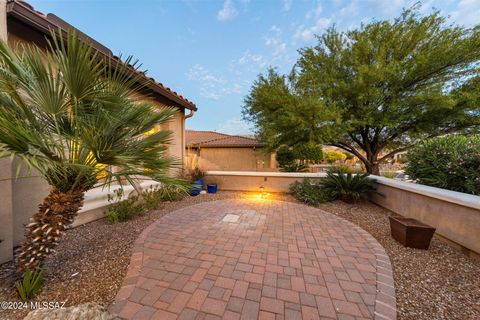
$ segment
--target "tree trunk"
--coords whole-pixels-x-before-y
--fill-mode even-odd
[[[39,206],[39,211],[30,219],[31,223],[26,226],[25,240],[19,250],[17,258],[17,266],[21,272],[41,267],[46,256],[53,251],[53,248],[57,245],[61,235],[65,230],[73,221],[79,210],[83,206],[84,196],[84,191],[74,191],[66,193],[53,189]]]
[[[379,164],[378,162],[371,163],[369,162],[370,163],[365,163],[366,169],[369,174],[378,175],[380,175]]]

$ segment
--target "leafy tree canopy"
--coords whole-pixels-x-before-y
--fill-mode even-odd
[[[363,162],[370,173],[378,173],[379,163],[408,148],[422,139],[452,133],[469,133],[478,131],[480,119],[480,81],[479,73],[480,51],[480,26],[469,28],[446,24],[446,20],[437,11],[423,17],[416,7],[406,10],[395,21],[375,21],[348,32],[338,32],[334,26],[319,36],[317,45],[299,50],[300,56],[290,75],[282,75],[272,68],[258,77],[245,100],[244,117],[256,125],[258,135],[272,149],[283,144],[292,146],[303,143],[323,143],[336,146],[355,155]]]

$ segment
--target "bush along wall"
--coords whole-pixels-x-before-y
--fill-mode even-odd
[[[476,195],[480,195],[480,135],[470,136],[464,136],[457,135],[453,136],[447,136],[428,140],[410,150],[407,155],[407,162],[406,173],[420,184],[452,190]]]

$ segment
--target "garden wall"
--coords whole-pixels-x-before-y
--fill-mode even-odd
[[[371,200],[379,205],[403,216],[414,218],[437,228],[436,233],[480,255],[480,197],[463,193],[427,186],[414,184],[376,176],[371,176],[375,181],[378,195],[372,195]]]
[[[400,215],[417,219],[436,228],[437,234],[475,253],[480,254],[480,197],[452,191],[389,179],[384,177],[371,176],[379,194],[371,196],[371,201]],[[217,183],[219,190],[246,191],[258,192],[263,185],[265,192],[288,192],[290,184],[296,181],[300,181],[306,177],[313,179],[321,179],[327,175],[323,173],[289,173],[267,172],[239,172],[207,171],[206,183]]]

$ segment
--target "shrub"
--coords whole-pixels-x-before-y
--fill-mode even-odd
[[[277,150],[276,155],[276,160],[281,168],[282,168],[287,165],[289,165],[295,162],[295,153],[291,148],[286,146],[282,146]]]
[[[160,197],[161,201],[178,201],[186,197],[188,194],[187,188],[182,188],[177,186],[165,185],[158,190],[159,194],[160,192]]]
[[[312,143],[304,143],[306,144],[301,144],[293,148],[294,156],[297,160],[305,161],[311,163],[317,164],[321,162],[323,159],[323,152],[321,146],[316,145]]]
[[[114,196],[108,195],[108,199],[111,204],[109,206],[106,213],[107,219],[112,223],[116,223],[125,221],[130,219],[135,216],[144,214],[144,210],[143,206],[139,202],[139,196],[134,196],[127,198],[129,199],[122,200],[123,194],[123,190],[119,189],[114,191]]]
[[[337,171],[332,171],[327,173],[327,178],[322,183],[323,187],[333,196],[338,199],[348,202],[354,202],[367,197],[367,195],[375,191],[368,178],[369,174],[367,173],[360,174],[344,173]]]
[[[336,165],[334,170],[335,172],[348,173],[363,173],[365,170],[361,167],[354,166],[347,164],[342,163],[337,165]]]
[[[385,171],[381,172],[381,176],[388,178],[393,179],[397,176],[397,172],[393,170],[387,170],[389,171]]]
[[[407,162],[406,173],[413,179],[422,184],[476,195],[480,195],[480,135],[472,136],[460,136],[449,136],[428,140],[410,150],[407,155]]]
[[[182,199],[188,194],[185,188],[179,186],[165,185],[160,186],[151,186],[145,191],[141,193],[141,196],[132,196],[125,200],[122,200],[123,192],[121,189],[114,191],[114,195],[109,195],[109,202],[111,203],[107,210],[107,219],[112,223],[116,223],[125,221],[139,215],[142,215],[151,210],[158,208],[160,203],[167,201],[177,201]]]
[[[354,155],[348,152],[343,152],[346,158],[346,160],[352,160],[354,157]]]
[[[186,175],[188,180],[192,181],[196,181],[204,178],[206,174],[199,166],[196,166],[191,169],[187,170]]]
[[[35,270],[27,270],[24,274],[23,279],[16,282],[16,288],[18,293],[20,297],[23,301],[29,301],[35,297],[41,288],[44,280],[44,273],[43,269],[37,269]]]
[[[344,161],[347,157],[345,153],[338,151],[332,150],[334,151],[327,151],[325,154],[327,162],[332,163],[334,163],[340,161]]]
[[[308,166],[302,163],[300,163],[294,162],[294,163],[283,165],[280,169],[281,172],[304,172],[308,171]]]
[[[290,185],[290,190],[295,198],[300,201],[310,205],[316,206],[322,203],[334,200],[334,199],[330,193],[319,185],[311,182],[309,179],[305,178],[302,182],[296,182]]]

